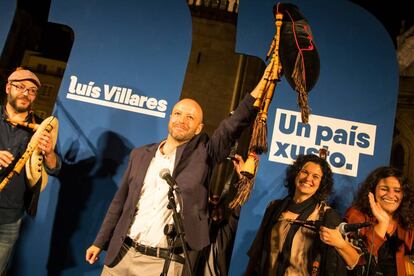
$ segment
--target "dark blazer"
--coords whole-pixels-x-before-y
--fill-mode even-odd
[[[252,123],[256,113],[253,107],[254,98],[248,94],[236,110],[233,115],[223,120],[210,139],[205,133],[201,133],[185,144],[177,148],[173,175],[180,188],[183,199],[183,206],[182,215],[186,241],[193,250],[200,250],[209,244],[208,215],[207,207],[208,195],[208,185],[214,164],[225,160],[229,153],[231,146],[240,135],[243,129]],[[108,251],[104,263],[109,266],[113,265],[132,223],[146,173],[150,163],[160,143],[148,145],[135,149],[131,152],[128,167],[121,182],[120,187],[114,197],[98,234],[94,242],[95,246]]]

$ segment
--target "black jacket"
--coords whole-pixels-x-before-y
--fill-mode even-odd
[[[26,177],[25,169],[24,166],[22,170],[19,174],[15,174],[5,188],[0,193],[0,224],[3,224],[15,222],[23,216],[24,212],[32,216],[36,215],[41,185],[41,179],[34,187],[29,188]],[[6,150],[10,152],[14,155],[14,162],[8,167],[0,170],[0,181],[7,177],[14,167],[16,163],[26,150],[28,144],[33,134],[33,130],[19,126],[12,126],[6,121],[7,115],[5,114],[4,107],[0,105],[0,114],[1,118],[0,123],[0,150]],[[38,124],[43,120],[32,113],[29,113],[29,115],[26,119],[27,122],[32,123],[34,122]],[[46,168],[46,172],[51,175],[55,175],[60,171],[61,161],[58,155],[58,163],[56,168],[52,170]]]
[[[248,252],[250,258],[245,275],[266,275],[267,269],[265,265],[269,253],[268,248],[271,230],[274,224],[272,219],[280,217],[281,213],[285,211],[289,198],[287,197],[281,200],[275,200],[270,203],[267,208],[261,224],[257,232],[256,237],[251,247]],[[338,276],[347,275],[347,269],[344,261],[334,248],[323,243],[317,238],[314,242],[312,251],[309,256],[309,275],[311,275],[311,269],[312,262],[319,253],[320,258],[319,275],[333,275]],[[331,228],[337,226],[341,221],[340,217],[333,209],[329,209],[325,212],[323,225]]]

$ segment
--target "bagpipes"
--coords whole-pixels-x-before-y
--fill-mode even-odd
[[[237,184],[237,194],[229,206],[233,209],[244,204],[247,200],[253,187],[254,181],[257,171],[260,155],[268,151],[267,138],[267,122],[268,112],[277,82],[280,82],[283,74],[289,84],[298,94],[297,102],[301,110],[302,123],[308,123],[310,111],[308,104],[308,93],[314,86],[319,76],[320,63],[319,62],[319,56],[316,49],[310,27],[307,21],[296,6],[292,4],[282,3],[277,3],[273,8],[273,13],[275,17],[275,21],[276,31],[269,50],[266,56],[266,60],[270,57],[272,57],[264,73],[259,88],[259,94],[253,106],[259,110],[253,126],[253,130],[249,146],[249,150],[248,157],[241,171],[242,177]]]
[[[32,187],[41,179],[41,191],[45,188],[48,178],[43,163],[43,156],[38,147],[40,135],[45,131],[51,133],[53,149],[55,147],[58,129],[58,122],[57,117],[51,116],[47,118],[40,124],[22,122],[6,119],[12,125],[25,127],[30,129],[35,132],[27,146],[26,150],[16,163],[14,167],[0,184],[0,191],[2,191],[8,184],[14,175],[20,174],[24,166],[29,185]]]

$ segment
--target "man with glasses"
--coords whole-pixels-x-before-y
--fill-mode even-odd
[[[1,116],[0,125],[0,180],[3,184],[3,180],[8,177],[15,167],[16,163],[25,152],[28,144],[34,132],[29,126],[29,124],[38,124],[42,120],[33,114],[32,104],[36,98],[38,90],[41,84],[37,76],[30,71],[22,68],[17,68],[8,78],[5,91],[7,96],[4,107],[0,105],[0,112]],[[41,188],[41,181],[39,181],[32,187],[28,186],[28,180],[26,175],[24,166],[21,172],[13,175],[8,183],[4,188],[0,190],[0,276],[5,270],[14,245],[18,237],[21,221],[25,210],[29,215],[34,216],[36,212],[39,195]],[[55,176],[60,169],[61,162],[58,156],[54,151],[53,138],[51,133],[44,131],[40,133],[38,143],[38,149],[43,156],[43,165],[47,173]]]

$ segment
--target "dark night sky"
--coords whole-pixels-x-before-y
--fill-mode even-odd
[[[351,2],[355,3],[359,5],[371,13],[381,21],[395,42],[396,37],[400,34],[402,26],[402,22],[404,21],[404,31],[414,24],[414,13],[412,7],[408,7],[414,3],[412,0],[396,0],[392,1],[372,0],[352,0]]]
[[[412,0],[395,0],[391,1],[373,0],[349,0],[361,6],[369,11],[381,21],[393,37],[399,34],[402,20],[406,20],[408,26],[412,26],[414,23],[414,14],[413,10],[410,6],[414,3]],[[18,6],[31,11],[35,11],[34,14],[41,18],[47,18],[48,10],[50,6],[50,0],[39,0],[35,1],[29,0],[18,0]],[[242,2],[244,0],[238,0]]]
[[[73,35],[70,29],[56,24],[46,23],[48,16],[51,0],[39,0],[35,1],[29,0],[18,0],[18,7],[23,9],[32,14],[34,18],[45,25],[45,31],[42,35],[37,47],[45,54],[52,58],[55,58],[63,60],[67,59],[72,45]],[[402,26],[404,26],[404,31],[414,24],[414,13],[409,5],[414,1],[410,0],[396,0],[392,1],[372,0],[349,0],[352,2],[359,5],[371,13],[381,21],[396,45],[396,38],[401,32]],[[401,24],[405,20],[405,25]]]

